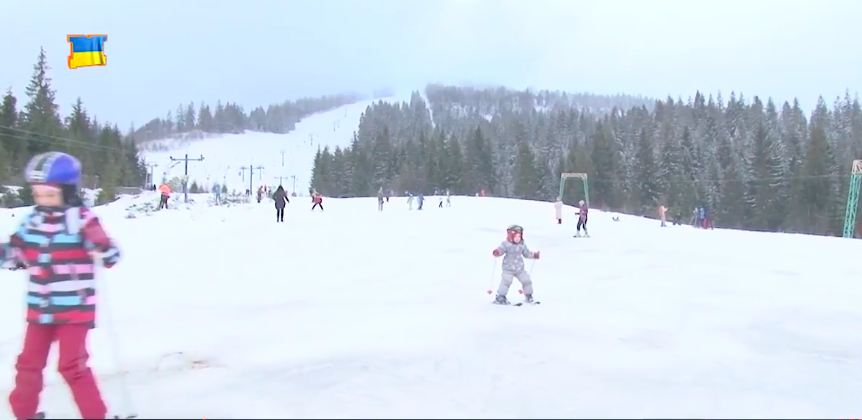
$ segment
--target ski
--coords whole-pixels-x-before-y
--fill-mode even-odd
[[[113,419],[118,420],[129,419],[135,419],[139,416],[135,415],[130,415],[128,416],[114,416],[110,418]],[[38,412],[34,418],[31,420],[47,420],[47,418],[45,412]]]
[[[529,302],[525,302],[511,303],[511,302],[503,304],[504,303],[499,303],[495,301],[491,301],[490,303],[495,305],[504,306],[514,306],[518,307],[523,306],[526,304],[527,306],[532,305],[538,305],[542,303],[539,301]]]

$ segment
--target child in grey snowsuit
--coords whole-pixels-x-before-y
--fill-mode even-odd
[[[506,296],[515,277],[521,284],[526,299],[529,303],[533,302],[533,288],[530,275],[525,269],[524,258],[531,259],[539,259],[541,253],[531,251],[523,241],[523,227],[516,225],[512,225],[507,230],[507,239],[497,248],[491,253],[496,257],[503,256],[501,282],[498,288],[494,304],[510,304]]]

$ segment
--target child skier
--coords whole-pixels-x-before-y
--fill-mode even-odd
[[[562,197],[557,197],[557,198],[554,204],[555,213],[555,217],[557,221],[557,225],[562,223],[562,214],[563,204]]]
[[[315,190],[312,196],[312,201],[313,205],[311,209],[313,211],[315,210],[314,209],[319,207],[322,212],[324,210],[322,204],[323,199],[321,195],[317,192]]]
[[[533,303],[533,288],[530,274],[525,270],[524,263],[524,258],[531,259],[540,259],[540,253],[531,251],[523,241],[523,228],[517,225],[513,225],[507,228],[507,237],[498,248],[494,249],[492,253],[494,257],[504,256],[502,264],[502,276],[500,285],[499,285],[494,303],[499,304],[509,304],[507,294],[514,277],[518,279],[522,286],[527,303]]]
[[[587,229],[588,211],[589,209],[587,205],[584,200],[579,200],[579,209],[577,215],[578,215],[577,230],[575,237],[580,237],[581,235],[580,231],[583,227],[585,237],[589,237]]]
[[[51,152],[34,156],[25,169],[25,178],[32,188],[35,207],[5,244],[0,245],[0,259],[6,267],[27,268],[30,276],[27,297],[26,329],[22,350],[17,359],[15,385],[8,399],[16,419],[37,419],[39,396],[43,388],[43,373],[53,341],[59,343],[58,370],[69,386],[82,418],[89,419],[105,419],[107,411],[91,369],[87,365],[89,355],[86,348],[86,342],[90,329],[94,328],[96,311],[95,268],[94,257],[99,257],[107,269],[119,262],[120,253],[94,213],[82,204],[77,192],[80,175],[80,162],[66,153]]]

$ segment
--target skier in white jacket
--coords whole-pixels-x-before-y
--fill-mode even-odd
[[[562,224],[562,216],[563,202],[561,197],[557,197],[557,198],[554,204],[555,214],[558,224]]]

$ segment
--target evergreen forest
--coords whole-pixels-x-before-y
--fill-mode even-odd
[[[559,195],[560,173],[588,173],[591,207],[655,218],[659,205],[669,207],[669,215],[688,221],[694,207],[707,207],[715,227],[841,236],[852,160],[862,158],[862,109],[858,98],[848,93],[829,104],[822,98],[806,112],[798,100],[777,103],[771,99],[731,92],[727,97],[696,92],[688,99],[653,100],[639,97],[484,89],[428,85],[423,95],[415,91],[408,103],[377,102],[367,108],[348,148],[320,149],[314,159],[311,188],[330,196],[370,196],[380,188],[402,195],[448,190],[455,194],[474,195],[481,190],[493,196],[552,201]],[[580,182],[567,182],[563,200],[570,205],[585,197]]]
[[[70,114],[62,117],[49,74],[51,70],[45,51],[41,50],[34,65],[31,79],[26,88],[26,98],[17,98],[9,87],[0,101],[0,185],[22,186],[23,190],[15,192],[2,187],[0,205],[9,206],[32,205],[32,198],[22,174],[29,159],[37,154],[49,151],[60,151],[69,153],[80,159],[84,171],[81,186],[85,188],[101,188],[100,204],[114,200],[117,187],[140,187],[147,183],[147,168],[138,151],[143,148],[159,149],[166,146],[157,140],[176,138],[190,139],[203,138],[210,133],[240,133],[246,130],[286,133],[294,129],[296,123],[306,116],[355,102],[361,98],[355,95],[335,95],[287,101],[266,107],[258,107],[247,113],[238,104],[217,102],[214,106],[189,104],[179,106],[175,112],[168,112],[164,118],[156,118],[138,128],[132,127],[124,134],[115,124],[100,121],[88,112],[80,98],[72,105]]]

